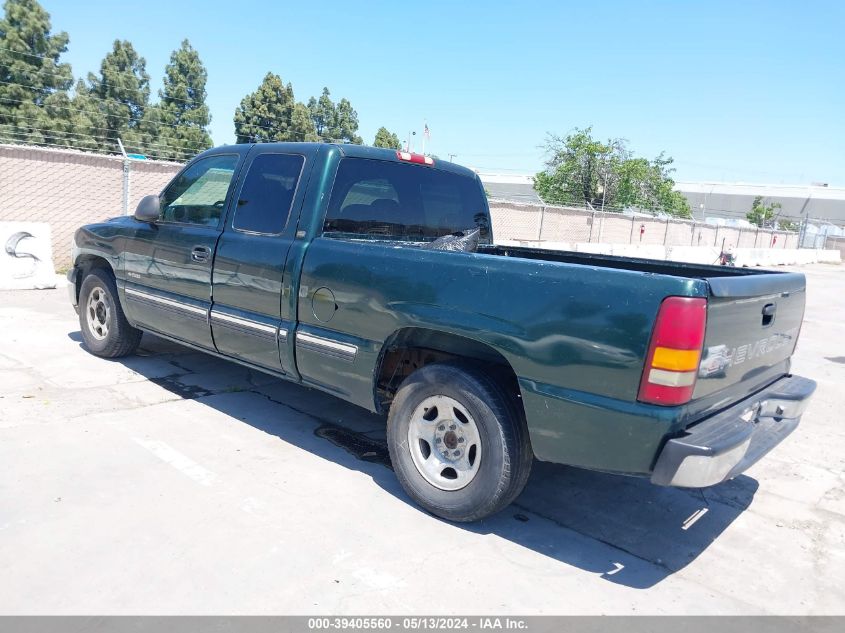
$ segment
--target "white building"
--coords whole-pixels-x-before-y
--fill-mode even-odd
[[[744,220],[756,196],[762,196],[765,204],[780,203],[782,208],[779,213],[780,220],[798,222],[806,218],[816,224],[845,225],[845,188],[816,185],[785,185],[709,182],[676,182],[675,189],[683,194],[689,202],[695,219],[699,220],[723,218],[727,220]],[[478,172],[481,180],[491,197],[524,202],[542,202],[533,187],[533,174]]]
[[[681,192],[689,202],[695,218],[701,220],[705,218],[745,218],[746,213],[750,210],[755,197],[762,196],[765,204],[780,203],[782,207],[779,213],[781,219],[797,222],[805,218],[817,223],[827,221],[836,224],[845,224],[845,188],[841,188],[818,185],[782,185],[708,182],[676,182],[675,190]]]

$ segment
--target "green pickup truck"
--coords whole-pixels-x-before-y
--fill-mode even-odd
[[[486,517],[512,502],[526,484],[533,458],[591,469],[648,477],[658,486],[705,487],[733,478],[766,454],[796,427],[816,384],[790,373],[790,360],[799,335],[805,304],[805,277],[797,274],[550,251],[495,245],[485,193],[477,175],[460,166],[417,154],[349,145],[274,143],[214,148],[195,157],[160,194],[144,197],[134,215],[82,227],[75,233],[69,289],[86,347],[96,355],[113,358],[134,352],[143,330],[325,392],[375,412],[387,413],[387,438],[393,467],[405,491],[428,511],[450,520],[471,521]]]

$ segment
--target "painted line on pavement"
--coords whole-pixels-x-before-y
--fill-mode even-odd
[[[132,440],[166,463],[170,465],[195,482],[205,486],[210,486],[216,481],[216,475],[191,459],[165,443],[157,440],[150,440],[133,437]]]

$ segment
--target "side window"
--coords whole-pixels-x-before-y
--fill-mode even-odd
[[[233,222],[233,228],[242,231],[271,234],[280,233],[286,225],[304,162],[304,156],[293,154],[261,154],[254,159],[245,178],[238,197],[237,207]]]
[[[217,226],[224,207],[227,194],[239,157],[229,154],[212,156],[198,161],[181,173],[162,195],[160,221],[167,222],[187,223],[209,226]]]

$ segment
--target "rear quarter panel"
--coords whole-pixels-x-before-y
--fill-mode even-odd
[[[627,409],[641,426],[643,420],[635,402],[650,333],[660,303],[666,295],[706,296],[707,286],[701,281],[635,272],[470,253],[425,250],[378,241],[358,241],[320,237],[309,244],[302,271],[298,317],[303,331],[360,347],[354,362],[297,355],[297,363],[303,376],[321,377],[341,395],[368,408],[374,409],[373,385],[382,346],[395,331],[408,327],[425,328],[455,334],[489,345],[507,358],[519,379],[534,450],[539,457],[595,467],[595,459],[582,453],[599,450],[609,441],[619,442],[622,453],[638,431],[633,419],[629,428],[614,413],[623,418]],[[313,305],[315,290],[330,288],[339,307],[329,322],[317,320]],[[673,415],[657,415],[646,443],[650,447],[664,435]],[[573,419],[560,419],[560,401],[577,400],[581,413],[569,413]],[[632,468],[626,463],[608,470],[635,471],[654,457],[651,452]],[[574,446],[562,457],[559,448],[565,437]]]

